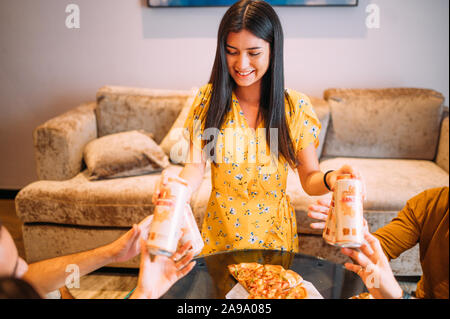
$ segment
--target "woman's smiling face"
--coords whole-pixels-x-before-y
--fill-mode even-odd
[[[231,76],[238,86],[245,87],[260,83],[262,78],[268,69],[270,62],[270,44],[264,40],[255,36],[250,32],[245,29],[239,32],[229,32],[226,43],[226,52],[228,69]]]

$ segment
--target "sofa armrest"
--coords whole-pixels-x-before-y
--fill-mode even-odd
[[[49,120],[35,129],[33,133],[34,145],[37,173],[39,180],[63,180],[70,179],[81,171],[82,167],[84,146],[90,141],[97,137],[97,127],[95,113],[96,102],[91,102],[79,106],[63,114]]]
[[[448,107],[445,113],[446,113],[441,125],[440,135],[436,159],[435,160],[436,164],[446,171],[448,174],[449,170],[449,118]]]

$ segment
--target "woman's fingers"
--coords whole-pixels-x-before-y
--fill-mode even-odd
[[[328,214],[328,212],[330,208],[331,207],[327,206],[311,204],[310,206],[309,204],[308,210],[310,211],[324,213]]]
[[[312,229],[316,229],[320,230],[325,228],[326,223],[325,222],[321,222],[319,223],[311,223],[310,226]]]
[[[331,198],[326,198],[328,199],[319,199],[317,202],[319,205],[324,206],[329,208],[331,205]]]
[[[354,249],[346,248],[342,248],[341,251],[344,254],[350,257],[354,262],[358,264],[364,268],[366,268],[371,262],[368,257],[363,254],[364,253],[359,252]]]
[[[326,220],[328,216],[328,214],[324,213],[309,211],[308,213],[308,217],[315,219],[322,220]]]
[[[161,189],[168,184],[168,178],[174,173],[163,170],[161,174],[161,176],[158,182],[156,183],[155,184],[154,190],[152,196],[152,202],[155,203],[157,201],[161,194]]]
[[[311,204],[308,208],[308,213],[307,215],[311,218],[319,220],[324,221],[324,222],[311,223],[310,226],[312,229],[324,229],[325,227],[325,221],[327,220],[330,208],[330,206],[331,200],[323,199],[317,200],[317,204]]]
[[[194,256],[194,252],[191,251],[178,261],[175,262],[177,269],[181,269],[185,267],[192,259]]]
[[[192,245],[191,241],[188,241],[177,250],[172,256],[172,260],[177,261],[183,256],[185,255],[188,250],[192,247]]]
[[[364,232],[364,238],[369,245],[371,249],[373,252],[372,257],[374,261],[372,261],[376,264],[383,256],[385,256],[380,243],[377,238],[368,232]]]
[[[359,275],[361,274],[361,268],[362,270],[361,266],[355,264],[349,263],[345,263],[344,265],[346,269],[351,271]]]
[[[361,252],[374,264],[377,264],[378,260],[378,256],[377,256],[372,248],[368,245],[364,243],[360,248]]]

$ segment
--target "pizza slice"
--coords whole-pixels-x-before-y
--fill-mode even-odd
[[[295,298],[295,296],[303,296],[307,290],[301,289],[297,289],[301,292],[296,293],[297,290],[291,292],[292,289],[300,285],[303,279],[300,275],[291,270],[286,270],[280,265],[263,265],[256,263],[242,263],[228,266],[230,272],[233,276],[250,294],[249,299],[274,299]]]
[[[299,284],[291,289],[283,296],[284,298],[282,299],[305,299],[308,297],[308,293],[305,287],[301,284]]]
[[[275,278],[271,280],[282,282],[282,289],[286,289],[294,287],[301,283],[303,279],[300,275],[295,272],[291,270],[286,270],[280,265],[264,265],[265,272],[265,276]]]
[[[228,266],[229,271],[238,282],[248,291],[255,289],[259,278],[262,278],[264,270],[263,265],[256,263],[242,263],[229,265]]]

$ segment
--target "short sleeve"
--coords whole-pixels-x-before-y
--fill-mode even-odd
[[[202,149],[202,137],[207,111],[208,110],[211,93],[212,84],[207,84],[199,89],[194,100],[184,124],[184,131],[183,136],[190,144],[191,142],[200,149]]]
[[[321,124],[314,110],[309,98],[304,94],[291,90],[287,90],[287,98],[288,100],[286,104],[286,116],[289,129],[296,154],[313,143],[316,148],[319,146],[319,135],[321,127]]]

